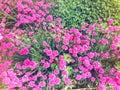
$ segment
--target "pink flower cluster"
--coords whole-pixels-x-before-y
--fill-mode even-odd
[[[46,89],[46,85],[51,89],[60,89],[56,86],[64,85],[71,85],[71,78],[75,79],[77,82],[81,81],[86,84],[93,83],[96,85],[99,83],[98,90],[106,90],[106,84],[113,86],[113,90],[119,90],[120,86],[120,72],[116,71],[116,69],[111,65],[112,59],[116,60],[120,58],[120,53],[118,44],[120,43],[120,35],[118,35],[119,27],[112,25],[114,19],[109,19],[107,28],[104,31],[103,25],[96,23],[92,25],[85,23],[80,29],[72,28],[69,30],[64,29],[61,23],[61,18],[55,18],[51,15],[49,15],[48,9],[55,4],[53,3],[47,3],[47,0],[36,1],[30,0],[15,0],[13,4],[12,0],[7,1],[0,0],[0,10],[4,12],[4,16],[9,15],[14,17],[12,18],[15,22],[12,27],[6,27],[7,20],[8,19],[4,17],[0,23],[0,76],[4,84],[8,85],[8,90],[12,90],[17,87],[21,88],[23,90],[28,90],[29,87],[33,90],[39,90]],[[32,29],[37,30],[42,23],[43,30],[48,30],[52,37],[48,37],[47,36],[48,40],[43,40],[43,42],[39,42],[36,38],[38,37],[32,37],[36,33],[33,31],[29,31],[28,36],[29,37],[33,38],[31,42],[26,46],[22,40],[23,35],[26,35],[25,29],[23,27],[27,25]],[[21,57],[25,56],[28,57],[20,62],[15,63],[13,56],[17,54]],[[32,51],[31,45],[35,45],[38,49],[39,43],[42,43],[41,49],[37,51],[37,57]],[[41,53],[42,60],[38,61],[31,60],[33,54],[37,59]],[[17,11],[17,15],[15,17],[10,7],[14,7]],[[49,44],[50,40],[54,40],[54,45]],[[88,79],[91,82],[83,82]],[[26,56],[30,53],[31,57]],[[111,67],[108,69],[107,64]],[[102,21],[100,18],[99,20],[101,23]],[[9,59],[11,61],[5,61]],[[38,52],[42,51],[42,53]],[[95,29],[100,29],[98,30]]]
[[[22,48],[19,52],[20,55],[27,55],[29,52],[28,48]]]

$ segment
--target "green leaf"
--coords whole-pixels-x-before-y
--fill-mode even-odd
[[[63,55],[65,59],[67,62],[68,63],[69,63],[73,60],[71,59],[69,54],[65,54],[64,52],[64,55]]]
[[[51,64],[52,71],[53,70],[54,70],[56,66],[56,64]]]
[[[120,43],[116,45],[118,46],[119,47],[120,47]]]
[[[72,71],[73,73],[72,69],[73,71],[72,67],[68,66],[67,67],[66,69],[68,73],[68,76],[71,75]]]

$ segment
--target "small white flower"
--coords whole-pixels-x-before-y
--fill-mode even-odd
[[[3,37],[0,33],[0,40],[4,39],[3,38]]]

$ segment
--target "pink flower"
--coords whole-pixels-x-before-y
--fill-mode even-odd
[[[34,87],[35,85],[34,81],[30,81],[29,84],[30,87]]]
[[[60,38],[58,36],[57,38],[56,36],[55,41],[59,43],[60,42]]]
[[[31,79],[32,80],[36,81],[37,80],[37,76],[35,75],[36,76],[32,76]]]
[[[47,30],[47,28],[44,24],[43,26],[43,29],[46,30]]]
[[[101,78],[104,76],[101,74],[99,74],[98,77]]]
[[[110,57],[110,53],[108,52],[102,54],[102,58],[104,58],[105,59]]]
[[[62,24],[58,23],[59,28],[63,28]]]
[[[35,44],[37,41],[35,38],[32,42]]]
[[[60,45],[56,44],[56,48],[59,48],[59,46]]]
[[[64,45],[68,45],[69,44],[69,40],[68,39],[64,39],[63,42]]]
[[[52,63],[55,61],[53,59],[49,59],[49,62]]]
[[[56,76],[54,75],[56,74],[51,74],[53,73],[49,74],[49,78],[50,80],[54,80]]]
[[[84,62],[83,61],[82,57],[78,57],[78,61],[80,62]]]
[[[45,88],[46,84],[44,81],[40,81],[39,84],[39,86],[43,88],[44,86]]]
[[[11,13],[11,11],[9,7],[7,7],[5,11],[8,13]]]
[[[68,50],[68,47],[65,45],[63,45],[62,48],[64,50]]]
[[[29,44],[28,43],[27,48],[30,49],[31,45]]]
[[[120,72],[117,72],[116,74],[116,78],[119,79],[120,79]]]
[[[75,60],[73,58],[71,62],[74,63],[75,63]]]
[[[98,87],[98,90],[106,90],[106,88],[104,84],[100,83]]]
[[[85,51],[90,50],[91,47],[87,45],[83,45],[83,47],[81,49],[80,53],[83,53]]]
[[[78,72],[78,69],[75,69],[74,72]]]
[[[51,60],[55,58],[56,57],[52,54],[50,57]]]
[[[91,77],[91,81],[94,82],[95,82],[95,78],[93,77]]]
[[[42,58],[41,63],[45,63],[45,59],[43,59]]]
[[[65,82],[66,85],[70,85],[70,79],[67,77],[64,78]]]
[[[50,80],[49,83],[49,88],[53,87],[55,83],[55,81],[54,80]]]
[[[91,43],[96,43],[96,40],[94,39],[90,40],[93,42]]]
[[[60,59],[59,65],[60,69],[61,70],[65,70],[66,66],[66,61],[64,59]]]
[[[99,42],[100,43],[104,45],[108,44],[108,40],[106,39],[100,39]]]
[[[102,18],[99,18],[98,21],[101,22],[102,22]]]
[[[51,56],[53,53],[51,49],[50,50],[48,49],[44,49],[44,52],[49,56]]]
[[[102,68],[100,68],[99,71],[99,73],[103,74],[104,73],[104,69]]]
[[[44,46],[49,46],[49,44],[45,41],[43,41],[42,44]]]
[[[110,37],[109,33],[108,35],[107,33],[106,38],[109,39]]]
[[[81,44],[85,45],[89,45],[89,40],[81,40]]]
[[[11,51],[9,51],[8,56],[12,57],[13,56],[13,52]]]
[[[42,88],[36,86],[36,87],[31,90],[42,90]]]
[[[30,65],[30,61],[27,57],[27,59],[25,59],[23,64],[26,66],[29,66]]]
[[[21,78],[22,82],[26,82],[30,80],[29,79],[27,75],[25,75]]]
[[[61,79],[59,78],[55,78],[54,80],[56,85],[59,85],[61,81]]]
[[[54,52],[53,50],[53,55],[56,56],[60,55],[59,54],[59,53],[56,49]]]
[[[92,36],[96,36],[97,34],[98,33],[94,32],[93,31]]]
[[[59,70],[55,69],[54,72],[55,75],[58,75],[59,74]]]
[[[10,78],[8,77],[4,77],[3,79],[3,83],[6,84],[10,84],[11,82]]]
[[[91,25],[90,27],[89,25],[89,29],[93,31],[94,29],[95,31],[95,25]]]
[[[114,74],[116,70],[114,69],[116,68],[111,68],[110,71],[111,74]]]
[[[120,29],[118,26],[114,26],[115,31],[119,31]]]
[[[32,36],[34,33],[35,32],[29,32],[29,36]]]
[[[89,59],[85,59],[83,62],[83,64],[87,67],[91,66],[90,65],[90,63]]]
[[[31,61],[30,63],[30,67],[32,70],[36,68],[37,64],[35,61]]]
[[[67,71],[64,70],[62,73],[62,76],[66,77],[68,75]]]
[[[80,75],[76,75],[76,80],[81,80],[82,76]]]
[[[94,56],[94,53],[90,52],[89,54],[88,52],[88,57],[91,58],[95,57]]]
[[[15,35],[14,33],[10,33],[6,36],[9,36],[7,37],[12,39],[16,36]]]
[[[48,15],[46,18],[47,21],[52,21],[53,19],[52,15]]]
[[[4,39],[3,38],[3,37],[0,33],[0,40]]]
[[[43,67],[47,69],[48,68],[50,67],[50,63],[46,62],[45,62],[43,66]]]
[[[6,73],[5,71],[1,73],[0,77],[3,78],[7,77],[7,71]]]
[[[61,22],[61,18],[58,18],[56,19],[59,24]]]
[[[117,45],[115,44],[111,44],[110,47],[111,50],[116,50],[117,49]]]
[[[42,72],[40,71],[38,71],[37,76],[40,77],[42,76]]]
[[[25,87],[22,87],[22,90],[28,90],[27,87],[23,86]]]
[[[46,80],[47,78],[47,76],[46,75],[42,75],[43,80]]]
[[[113,88],[113,90],[120,90],[120,86],[118,85],[114,85]]]
[[[87,29],[85,28],[87,27],[83,26],[82,25],[81,30],[85,31]]]
[[[108,19],[108,25],[109,25],[113,24],[113,19]]]
[[[86,21],[84,24],[85,28],[86,27],[89,25]]]
[[[17,44],[15,45],[20,45],[21,44],[21,40],[15,40],[13,41]]]
[[[120,42],[120,36],[116,36],[118,37],[112,38],[112,42],[115,44],[119,44]]]
[[[16,47],[14,47],[13,50],[14,53],[18,51],[18,48]]]
[[[93,65],[95,69],[99,69],[101,66],[101,64],[97,61],[95,61],[94,60]]]
[[[30,61],[28,58],[25,60],[24,61],[22,68],[25,69],[29,67],[31,68],[31,70],[35,69],[37,65],[37,63],[33,61]]]
[[[14,46],[12,42],[10,42],[6,44],[6,48],[10,49],[11,48]]]
[[[20,55],[27,55],[29,52],[30,51],[26,48],[22,48],[19,52]]]
[[[117,85],[119,85],[120,87],[120,78],[116,78]]]
[[[117,55],[113,54],[110,56],[114,57]]]
[[[100,80],[102,83],[106,83],[107,79],[106,77],[101,77]]]
[[[90,78],[91,77],[91,73],[89,71],[85,73],[87,78]]]

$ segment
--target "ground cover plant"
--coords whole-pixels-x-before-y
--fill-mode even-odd
[[[6,90],[59,90],[63,89],[84,88],[96,88],[96,90],[111,90],[120,90],[120,73],[119,69],[114,66],[116,61],[119,61],[120,57],[120,37],[119,33],[120,27],[113,25],[114,19],[108,19],[104,25],[101,18],[95,23],[91,24],[84,22],[82,26],[78,29],[73,27],[69,29],[64,28],[62,24],[62,18],[58,17],[53,17],[49,12],[49,8],[54,5],[54,2],[50,3],[46,0],[37,1],[27,0],[10,0],[9,2],[2,0],[0,2],[1,11],[0,34],[0,78],[2,79],[2,83],[6,85]]]
[[[78,28],[78,29],[83,25],[84,21],[86,21],[90,24],[92,24],[96,22],[97,22],[98,18],[102,18],[105,23],[108,18],[113,18],[114,20],[114,24],[116,25],[120,25],[119,19],[120,14],[120,10],[119,5],[120,7],[120,1],[118,0],[51,0],[49,1],[53,1],[55,2],[55,6],[50,10],[50,13],[55,17],[61,17],[62,19],[62,23],[66,28],[70,29],[71,27]]]

